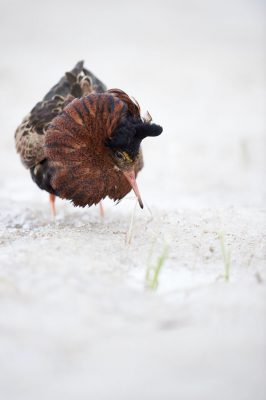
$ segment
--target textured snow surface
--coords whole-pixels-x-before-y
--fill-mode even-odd
[[[132,3],[119,1],[21,1],[0,0],[0,121],[0,398],[4,400],[70,400],[74,399],[207,400],[263,400],[266,394],[266,259],[265,236],[266,221],[265,194],[265,44],[263,28],[266,5],[261,1],[136,1]],[[143,211],[136,207],[129,244],[127,240],[135,202],[132,192],[118,205],[104,200],[106,215],[101,220],[98,208],[77,209],[67,202],[57,199],[57,218],[51,220],[47,195],[34,185],[15,152],[13,136],[16,127],[24,116],[66,70],[70,69],[80,59],[85,59],[86,65],[110,87],[122,88],[138,100],[144,112],[148,109],[155,121],[164,127],[164,135],[144,142],[145,167],[138,180],[145,206]],[[147,288],[145,277],[148,265],[155,265],[167,245],[169,251],[159,275],[159,286],[155,292]],[[231,255],[229,281],[224,280],[225,269],[221,248],[221,234],[224,239],[225,252]]]

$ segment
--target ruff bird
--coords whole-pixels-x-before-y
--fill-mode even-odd
[[[142,209],[143,205],[136,181],[137,174],[143,167],[143,159],[141,147],[141,141],[148,136],[157,136],[161,134],[162,127],[151,122],[151,118],[148,112],[146,118],[141,117],[139,104],[120,89],[108,89],[93,73],[86,69],[81,60],[70,72],[66,72],[60,80],[47,94],[42,101],[38,102],[18,127],[15,134],[16,149],[25,167],[30,170],[33,181],[42,189],[49,193],[52,212],[55,216],[55,197],[71,200],[75,206],[85,207],[100,203],[107,196],[115,201],[120,201],[132,188]]]

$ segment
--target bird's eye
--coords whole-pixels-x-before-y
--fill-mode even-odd
[[[120,160],[124,160],[124,156],[122,152],[118,151],[115,152],[115,157]]]

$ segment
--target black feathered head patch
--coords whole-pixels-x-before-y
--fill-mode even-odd
[[[128,116],[120,122],[109,139],[107,139],[106,144],[109,147],[113,149],[118,149],[127,152],[133,160],[138,154],[141,142],[143,139],[149,136],[151,137],[160,135],[164,129],[162,127],[153,123],[143,121],[139,118]]]

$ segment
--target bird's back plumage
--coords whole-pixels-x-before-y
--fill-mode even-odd
[[[94,92],[105,92],[106,86],[97,78],[83,66],[83,61],[79,61],[76,65],[70,72],[66,72],[57,84],[53,86],[49,92],[44,97],[42,101],[38,102],[28,115],[24,119],[17,129],[15,134],[16,146],[17,151],[20,155],[22,162],[26,168],[33,168],[45,159],[44,151],[43,147],[44,143],[44,136],[47,130],[49,124],[64,108],[68,104],[75,98],[84,96]]]

